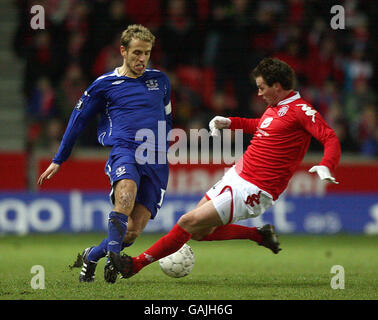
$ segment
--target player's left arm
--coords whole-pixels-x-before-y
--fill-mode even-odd
[[[321,180],[325,180],[334,183],[338,183],[331,174],[336,168],[340,160],[341,152],[340,142],[335,132],[326,122],[317,110],[311,106],[306,104],[298,104],[297,117],[300,123],[307,132],[308,132],[323,145],[324,151],[323,158],[317,166],[313,166],[308,172],[312,173],[316,172]]]

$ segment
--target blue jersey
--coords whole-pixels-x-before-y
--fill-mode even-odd
[[[68,159],[77,138],[86,126],[96,115],[100,115],[98,126],[98,140],[101,145],[113,147],[113,153],[117,148],[121,150],[125,147],[129,150],[136,150],[142,143],[148,148],[152,150],[166,153],[168,149],[167,134],[172,128],[171,106],[170,99],[170,83],[168,77],[162,72],[158,70],[146,69],[142,76],[135,79],[119,75],[117,69],[105,74],[96,79],[83,94],[72,113],[58,151],[52,162],[60,164]],[[146,132],[151,134],[153,139],[142,139]],[[164,142],[160,137],[164,134]]]

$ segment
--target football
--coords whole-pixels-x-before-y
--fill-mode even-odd
[[[194,254],[192,249],[189,245],[185,244],[178,250],[174,253],[159,260],[159,264],[163,272],[167,275],[171,277],[178,278],[186,276],[191,272],[193,268],[195,263],[195,259]]]

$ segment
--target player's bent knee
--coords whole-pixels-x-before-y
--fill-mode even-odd
[[[179,226],[188,231],[187,229],[190,228],[195,225],[194,216],[189,213],[185,213],[187,214],[182,215],[179,219],[177,223]]]
[[[189,212],[180,217],[180,218],[177,223],[180,227],[181,227],[186,231],[192,234],[194,234],[198,232],[198,230],[202,229],[201,224],[200,226],[201,221],[199,220],[197,215],[196,215],[191,212]]]

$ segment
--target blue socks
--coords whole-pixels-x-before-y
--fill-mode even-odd
[[[108,251],[112,251],[119,254],[122,249],[131,245],[132,243],[128,244],[124,244],[123,241],[127,230],[127,226],[128,216],[123,214],[113,211],[109,214],[108,227],[108,237],[103,240],[100,244],[92,249],[88,255],[88,259],[92,262],[97,262],[100,258],[105,257]]]
[[[90,252],[88,256],[88,259],[92,262],[96,262],[102,258],[106,256],[107,252],[108,242],[108,238],[105,238],[99,245],[93,248]],[[124,248],[129,247],[135,242],[127,243],[127,244],[123,242],[121,248],[121,252]]]
[[[88,256],[89,261],[93,262],[97,262],[100,258],[105,257],[107,253],[108,240],[106,237],[99,245],[94,247],[90,252]]]
[[[126,233],[127,227],[128,216],[123,214],[112,211],[109,216],[108,223],[108,240],[107,251],[111,251],[119,254],[121,250],[122,244]]]

